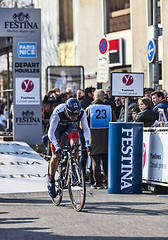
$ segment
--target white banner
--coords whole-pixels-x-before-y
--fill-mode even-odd
[[[0,183],[1,181],[0,188],[0,193],[13,193],[32,192],[36,192],[47,191],[47,181],[46,183],[48,168],[48,163],[42,158],[31,148],[26,143],[22,142],[8,142],[0,141]]]
[[[142,73],[118,73],[112,72],[111,75],[112,94],[112,96],[132,96],[134,97],[143,96],[144,77],[144,74]]]
[[[168,152],[167,143],[168,135],[168,131],[161,132],[157,131],[159,132],[144,132],[144,148],[143,155],[144,153],[143,166],[143,178],[144,180],[161,182],[163,183],[167,183],[168,185]]]

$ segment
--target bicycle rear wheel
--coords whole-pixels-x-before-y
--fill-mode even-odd
[[[62,184],[59,177],[59,173],[60,172],[56,171],[55,176],[55,189],[56,193],[57,193],[55,198],[52,198],[52,201],[55,206],[61,205],[60,204],[62,200],[63,194],[63,190],[61,184]],[[48,171],[48,183],[49,181],[49,169]]]
[[[70,199],[75,210],[79,212],[80,211],[83,209],[85,203],[86,195],[86,188],[85,181],[84,177],[83,172],[79,166],[79,164],[75,161],[72,166],[72,171],[70,174],[70,168],[69,171],[69,180],[68,187]]]

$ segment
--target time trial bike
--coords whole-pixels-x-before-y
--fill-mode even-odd
[[[72,203],[74,209],[79,212],[83,209],[85,203],[86,195],[86,187],[84,175],[82,170],[78,161],[74,156],[77,151],[79,151],[80,144],[75,143],[72,147],[65,145],[62,149],[61,157],[58,166],[58,170],[56,171],[55,178],[55,183],[56,197],[52,198],[52,202],[57,206],[61,203],[63,195],[63,191],[64,189],[68,189],[70,199]],[[49,180],[49,171],[48,173],[48,182]]]

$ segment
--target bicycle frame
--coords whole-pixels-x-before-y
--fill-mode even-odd
[[[72,179],[73,180],[72,175],[73,171],[72,167],[73,163],[74,160],[76,163],[76,160],[73,155],[74,154],[75,154],[77,150],[78,152],[78,147],[79,147],[78,145],[76,150],[73,150],[73,146],[71,150],[68,150],[68,148],[70,146],[66,146],[67,148],[63,148],[63,153],[62,151],[61,158],[59,163],[59,167],[61,170],[61,175],[63,172],[61,164],[62,165],[66,160],[66,167],[65,171],[66,169],[64,176],[60,176],[60,180],[63,181],[65,180],[65,182],[63,186],[63,189],[67,187],[69,183],[69,179]],[[75,164],[75,168],[77,175],[78,179],[80,179],[79,173],[78,173],[76,165]],[[71,183],[73,186],[73,182]]]
[[[85,203],[86,193],[86,188],[85,181],[82,169],[80,167],[78,161],[73,155],[77,152],[80,145],[79,144],[75,144],[70,150],[68,147],[64,147],[62,152],[60,162],[59,160],[57,175],[55,178],[56,190],[56,197],[52,199],[53,203],[57,206],[61,204],[64,189],[68,188],[70,199],[75,210],[80,212],[83,208]]]

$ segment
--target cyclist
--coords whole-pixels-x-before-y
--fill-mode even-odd
[[[48,190],[49,194],[52,198],[56,198],[55,183],[54,177],[57,169],[60,158],[61,150],[61,140],[62,134],[64,134],[69,142],[71,146],[75,143],[79,143],[79,135],[76,124],[80,122],[81,120],[82,127],[84,131],[84,135],[86,143],[87,151],[90,151],[91,147],[89,144],[90,136],[90,130],[87,121],[86,113],[84,109],[81,108],[81,104],[77,99],[73,98],[69,98],[66,102],[65,104],[61,104],[57,106],[54,110],[52,115],[50,119],[50,126],[48,132],[48,136],[51,143],[52,158],[51,159],[49,171],[49,178]]]

